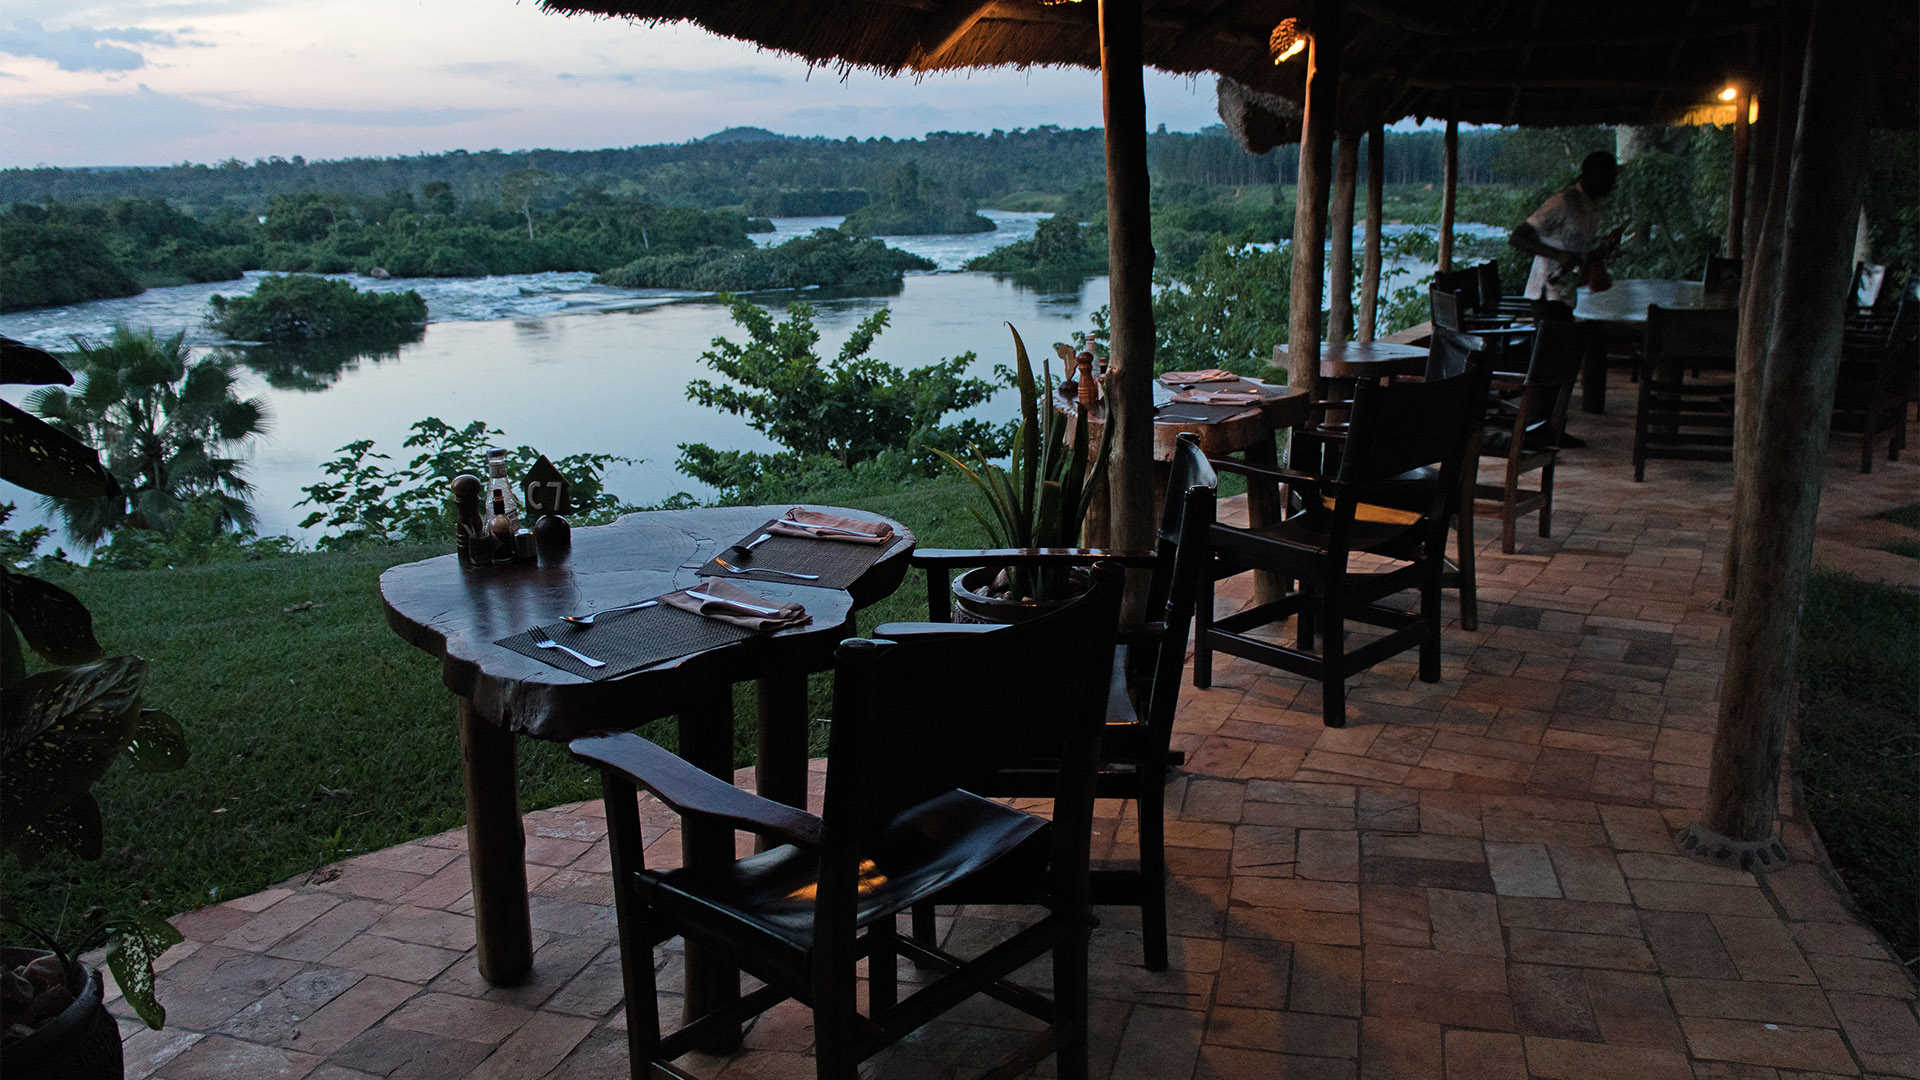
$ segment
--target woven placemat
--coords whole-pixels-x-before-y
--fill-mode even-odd
[[[565,671],[598,682],[665,661],[754,636],[754,631],[662,604],[649,608],[600,616],[587,628],[561,621],[541,628],[546,637],[606,663],[604,668],[590,668],[557,649],[535,648],[531,634],[524,632],[499,639],[496,644]]]
[[[710,560],[697,571],[700,576],[806,585],[845,590],[861,577],[891,545],[891,541],[879,544],[856,543],[794,536],[776,533],[748,553],[742,547],[767,531],[775,521],[770,520],[718,554],[749,574],[731,573]],[[781,574],[751,572],[780,570],[819,575],[818,580],[806,581]]]
[[[1191,403],[1172,403],[1155,412],[1156,419],[1194,423],[1210,424],[1220,422],[1258,406],[1254,404],[1223,405]]]

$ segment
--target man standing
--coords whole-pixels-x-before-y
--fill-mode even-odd
[[[1599,232],[1603,217],[1599,202],[1612,191],[1619,169],[1612,154],[1597,150],[1583,159],[1579,179],[1550,197],[1510,234],[1512,247],[1535,256],[1524,293],[1527,298],[1559,301],[1574,304],[1574,271],[1591,257],[1617,242],[1617,236],[1603,242]]]

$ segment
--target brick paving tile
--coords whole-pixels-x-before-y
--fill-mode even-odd
[[[1368,1016],[1408,1018],[1449,1027],[1466,1027],[1502,1031],[1516,1031],[1513,1002],[1507,994],[1457,992],[1431,987],[1389,982],[1369,982],[1365,989],[1365,1007]]]
[[[1292,828],[1243,824],[1234,829],[1231,853],[1231,869],[1233,874],[1247,876],[1293,876],[1297,855],[1296,830]]]
[[[1430,833],[1404,834],[1369,832],[1362,836],[1362,848],[1367,856],[1483,863],[1487,860],[1484,847],[1476,837]]]
[[[300,963],[208,945],[170,970],[171,982],[195,988],[191,994],[163,997],[167,1007],[169,1023],[184,1028],[205,1031],[213,1029],[247,1005],[265,995],[302,969]]]
[[[1355,1076],[1355,1062],[1338,1059],[1275,1054],[1216,1046],[1208,1046],[1201,1049],[1197,1068],[1193,1074],[1195,1080],[1239,1080],[1244,1077],[1264,1075],[1311,1080],[1352,1080]]]
[[[1352,830],[1319,830],[1303,829],[1298,831],[1296,875],[1302,878],[1356,883],[1359,879],[1359,833]]]
[[[1658,969],[1652,955],[1643,941],[1636,937],[1632,938],[1597,934],[1570,933],[1515,926],[1508,931],[1511,954],[1516,961],[1557,964],[1630,971],[1653,971]]]
[[[1789,928],[1797,942],[1807,954],[1828,954],[1880,960],[1889,959],[1887,951],[1873,931],[1861,925],[1848,923],[1790,923]]]
[[[1617,859],[1620,869],[1628,878],[1673,881],[1689,881],[1710,884],[1743,886],[1755,884],[1754,876],[1743,871],[1709,864],[1681,855],[1660,851],[1624,852]]]
[[[1748,918],[1725,915],[1712,915],[1712,920],[1728,953],[1744,979],[1812,984],[1817,981],[1784,923],[1772,918]]]
[[[1353,914],[1308,911],[1286,908],[1235,907],[1227,915],[1225,933],[1228,938],[1267,938],[1303,944],[1358,946],[1362,943],[1360,918]]]
[[[1287,1054],[1321,1057],[1352,1058],[1358,1054],[1358,1019],[1320,1015],[1274,1009],[1255,1009],[1220,1006],[1211,1011],[1205,1038],[1207,1043]]]
[[[1623,1047],[1534,1036],[1527,1036],[1525,1040],[1528,1066],[1531,1076],[1543,1080],[1694,1080],[1686,1056],[1676,1051],[1649,1047]]]
[[[537,1013],[477,1068],[467,1074],[469,1080],[519,1080],[543,1075],[559,1064],[593,1029],[594,1023],[588,1019]]]
[[[1684,1050],[1685,1041],[1672,1005],[1659,978],[1653,975],[1611,971],[1589,970],[1584,973],[1596,1022],[1603,1040],[1613,1044],[1664,1046]]]
[[[1848,906],[1822,874],[1818,867],[1802,863],[1766,875],[1764,879],[1766,887],[1779,903],[1789,918],[1798,921],[1846,922],[1854,917]]]
[[[325,962],[331,965],[412,982],[427,982],[458,960],[461,954],[455,951],[371,936],[360,936],[352,939],[327,956]]]
[[[322,1059],[314,1055],[251,1043],[219,1035],[211,1035],[196,1042],[177,1057],[165,1064],[161,1075],[171,1080],[218,1080],[229,1077],[246,1077],[261,1080],[300,1080],[320,1065]]]
[[[1369,982],[1382,981],[1451,988],[1474,992],[1500,993],[1507,990],[1506,967],[1503,958],[1441,953],[1434,950],[1381,945],[1365,947],[1364,974]]]
[[[1715,979],[1737,979],[1740,973],[1724,948],[1710,917],[1699,913],[1644,911],[1639,913],[1639,919],[1663,975]]]
[[[1427,889],[1371,884],[1362,886],[1361,899],[1362,906],[1361,927],[1363,943],[1422,947],[1431,945],[1430,920]]]
[[[1309,944],[1296,945],[1294,950],[1288,1007],[1294,1011],[1347,1016],[1361,1016],[1363,999],[1362,954],[1361,949]]]
[[[349,899],[264,950],[271,955],[288,959],[317,961],[333,953],[378,921],[390,909],[388,905],[361,899]]]
[[[1836,1026],[1834,1014],[1828,1005],[1827,995],[1817,988],[1776,983],[1705,979],[1669,978],[1666,983],[1675,1010],[1682,1015],[1831,1027]]]
[[[376,900],[392,900],[420,885],[430,875],[378,867],[355,862],[344,862],[320,868],[307,878],[307,884],[313,888]]]
[[[1747,916],[1763,918],[1773,917],[1773,909],[1764,894],[1756,887],[1715,885],[1692,882],[1679,882],[1635,879],[1628,882],[1636,905],[1644,909]]]
[[[1855,1076],[1859,1070],[1839,1033],[1830,1029],[1757,1022],[1682,1016],[1681,1021],[1693,1056],[1700,1058],[1740,1062],[1780,1068],[1804,1069]]]
[[[1223,949],[1215,999],[1218,1004],[1268,1009],[1285,1008],[1288,1003],[1289,972],[1294,949],[1288,942],[1246,939],[1228,939]]]
[[[1445,1033],[1445,1067],[1449,1076],[1476,1078],[1480,1080],[1527,1080],[1527,1067],[1523,1043],[1519,1035],[1455,1030]]]
[[[1909,1002],[1876,995],[1833,992],[1828,997],[1847,1037],[1867,1070],[1907,1077],[1920,1077],[1920,1025]]]
[[[1195,1067],[1204,1031],[1205,1014],[1190,1011],[1140,1006],[1133,1009],[1120,1040],[1119,1053],[1112,1076],[1116,1080],[1157,1080],[1164,1077],[1189,1075]]]
[[[497,987],[489,984],[479,975],[477,951],[470,951],[430,983],[428,989],[440,993],[452,993],[525,1007],[538,1007],[608,948],[604,941],[555,935],[534,951],[532,972],[524,981],[513,986]]]
[[[1611,849],[1549,847],[1549,855],[1564,896],[1571,900],[1622,903],[1630,902],[1630,895]]]
[[[367,977],[360,973],[316,965],[300,972],[234,1014],[218,1027],[217,1033],[251,1042],[311,1051],[313,1047],[295,1043],[304,1030],[304,1021]]]
[[[1424,833],[1450,835],[1478,838],[1482,833],[1478,797],[1470,794],[1441,791],[1423,791],[1419,798],[1421,829]]]
[[[201,1033],[171,1029],[156,1031],[143,1027],[123,1040],[122,1046],[124,1071],[122,1080],[147,1080],[163,1066],[204,1038]]]
[[[1367,883],[1456,889],[1470,891],[1492,891],[1493,886],[1488,867],[1484,864],[1445,859],[1418,859],[1362,856],[1362,881]]]
[[[1509,967],[1510,990],[1519,1031],[1526,1034],[1582,1039],[1599,1038],[1599,1031],[1589,985],[1581,970],[1574,968],[1515,963]]]
[[[358,866],[401,871],[432,876],[460,857],[459,851],[430,846],[417,841],[355,857],[352,862]]]
[[[213,905],[173,917],[169,922],[189,941],[214,942],[242,926],[253,918],[258,909],[235,906],[231,903]]]
[[[365,1031],[329,1057],[330,1063],[382,1076],[404,1080],[444,1080],[465,1075],[491,1052],[492,1045],[381,1024]]]
[[[1426,894],[1432,929],[1432,946],[1436,951],[1487,956],[1504,956],[1506,952],[1496,897],[1486,893],[1439,889],[1427,889]]]
[[[1911,998],[1914,992],[1913,982],[1900,965],[1887,961],[1844,956],[1816,955],[1809,958],[1821,986],[1829,990],[1853,991]]]
[[[1560,897],[1562,893],[1545,847],[1539,844],[1497,842],[1489,839],[1485,843],[1490,871],[1496,892],[1503,896],[1538,897]]]
[[[340,904],[341,897],[312,893],[302,893],[289,896],[261,911],[220,938],[216,943],[226,947],[253,952],[262,951],[305,926]]]

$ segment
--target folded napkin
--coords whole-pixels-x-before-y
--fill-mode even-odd
[[[812,618],[801,605],[792,602],[778,603],[721,581],[709,579],[699,585],[666,594],[660,598],[667,605],[712,619],[754,630],[778,630],[807,624]]]
[[[1214,368],[1194,371],[1176,371],[1163,373],[1160,377],[1160,381],[1169,386],[1188,385],[1207,382],[1236,381],[1241,377],[1226,370]]]
[[[1179,403],[1228,405],[1233,404],[1255,404],[1265,399],[1265,395],[1256,392],[1226,391],[1188,391],[1175,394],[1172,400]]]
[[[886,544],[894,539],[894,531],[888,523],[857,519],[795,507],[768,525],[768,531],[783,535],[866,544]]]

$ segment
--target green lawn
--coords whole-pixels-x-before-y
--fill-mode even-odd
[[[140,654],[152,664],[148,704],[164,707],[183,722],[193,757],[185,772],[144,776],[119,763],[97,789],[106,826],[106,854],[99,862],[51,861],[29,872],[7,862],[0,894],[40,924],[99,903],[121,910],[139,903],[165,915],[252,892],[335,859],[459,825],[464,818],[453,707],[432,660],[387,629],[377,593],[377,576],[390,565],[441,553],[423,548],[305,556],[166,571],[79,571],[60,580],[88,604],[108,652]],[[977,526],[964,509],[962,482],[941,478],[882,493],[827,490],[815,499],[871,509],[906,523],[925,544],[978,545]],[[595,776],[566,757],[563,746],[521,741],[523,805],[534,808],[597,796]],[[912,582],[860,616],[862,628],[890,619],[924,618],[923,591]],[[751,761],[753,700],[750,685],[738,692],[737,762]],[[813,715],[826,715],[830,680],[820,675],[812,687]]]
[[[1920,816],[1920,681],[1920,595],[1896,587],[1869,583],[1842,574],[1818,573],[1811,581],[1801,629],[1802,716],[1794,765],[1802,784],[1809,812],[1836,867],[1865,914],[1910,964],[1920,953]]]

